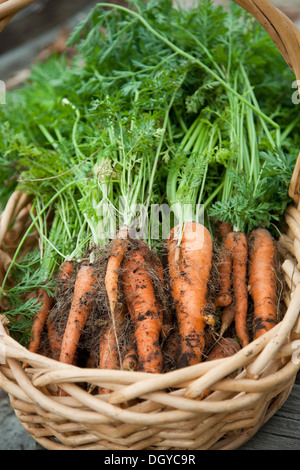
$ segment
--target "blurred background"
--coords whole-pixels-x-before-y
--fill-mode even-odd
[[[36,58],[41,59],[45,59],[55,51],[63,52],[68,35],[73,26],[77,24],[94,5],[99,2],[93,0],[38,0],[30,5],[17,14],[0,35],[0,79],[5,80],[8,88],[14,86],[25,77],[28,72],[27,68]],[[300,26],[300,0],[272,0],[274,4],[280,8],[295,22]],[[175,0],[186,6],[194,5],[198,0]],[[212,0],[217,4],[227,5],[233,0]],[[126,5],[126,1],[117,0],[115,3]]]

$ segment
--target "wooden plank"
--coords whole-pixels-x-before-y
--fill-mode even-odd
[[[296,382],[288,398],[284,404],[266,424],[246,443],[237,450],[300,450],[300,385]]]

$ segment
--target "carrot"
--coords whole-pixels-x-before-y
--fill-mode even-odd
[[[131,327],[126,335],[126,341],[127,341],[124,354],[122,355],[124,356],[122,361],[121,368],[123,370],[129,370],[136,371],[138,368],[138,358],[135,339],[134,331]]]
[[[65,260],[61,267],[60,279],[64,282],[63,283],[71,278],[74,270],[74,263],[71,261]]]
[[[123,286],[123,290],[131,319],[135,327],[135,335],[138,358],[139,363],[138,370],[152,373],[161,373],[163,366],[163,361],[162,354],[159,342],[162,329],[162,316],[160,308],[156,298],[151,275],[149,271],[151,267],[147,261],[147,253],[144,248],[138,248],[131,251],[130,256],[124,260],[122,278]]]
[[[172,314],[170,308],[164,308],[161,302],[159,300],[159,304],[161,311],[161,315],[163,319],[162,332],[162,337],[167,338],[170,334],[173,328],[172,319]],[[157,274],[160,285],[160,296],[164,295],[165,284],[165,280],[164,269],[162,263],[160,259],[156,254],[152,253],[152,264],[154,269]]]
[[[218,221],[218,225],[217,223],[218,229],[218,233],[221,238],[225,238],[233,229],[232,230],[232,225],[229,223],[221,221]]]
[[[220,286],[218,296],[214,303],[216,307],[226,307],[231,304],[232,300],[231,291],[231,285],[232,263],[232,254],[229,246],[227,246],[229,241],[229,236],[227,235],[224,240],[222,245],[221,254],[221,261],[219,267],[220,282]]]
[[[47,328],[49,345],[51,353],[51,358],[56,359],[54,360],[59,360],[60,353],[63,335],[58,332],[57,328],[56,323],[53,318],[52,319],[50,315],[47,320]]]
[[[277,322],[277,294],[276,290],[277,284],[276,279],[275,256],[276,254],[274,241],[270,233],[265,229],[257,229],[252,231],[249,237],[250,253],[249,276],[249,289],[254,305],[253,335],[255,340],[256,339],[275,326]]]
[[[28,348],[29,351],[35,353],[38,351],[40,345],[41,337],[42,332],[48,317],[50,311],[53,304],[53,298],[49,296],[47,292],[43,289],[40,289],[36,292],[32,293],[31,297],[32,296],[36,297],[38,302],[42,304],[40,309],[35,315],[31,331],[32,333],[32,338],[30,341]],[[26,368],[28,364],[23,364],[23,367]]]
[[[122,368],[123,370],[127,370],[136,371],[138,366],[138,360],[137,353],[135,348],[130,348],[127,353],[126,353],[122,363]]]
[[[175,235],[179,227],[174,227],[171,231],[167,240],[168,260],[171,289],[176,311],[179,329],[180,341],[180,348],[177,367],[183,367],[198,363],[202,360],[202,355],[205,344],[204,330],[206,325],[205,316],[205,309],[207,305],[208,283],[212,264],[212,259],[213,245],[211,236],[208,230],[202,225],[194,222],[185,224],[179,249]]]
[[[177,363],[180,340],[178,329],[175,325],[174,329],[165,342],[163,349],[165,360],[165,372],[167,372],[175,368]]]
[[[59,332],[57,326],[55,318],[57,314],[57,312],[52,311],[47,320],[47,328],[49,345],[51,353],[51,357],[54,359],[59,360],[60,352],[63,338],[63,334]],[[63,294],[66,287],[65,283],[70,279],[73,273],[74,269],[74,263],[71,261],[65,261],[62,265],[60,269],[60,281],[63,282],[61,286],[62,290],[61,294]]]
[[[235,307],[234,303],[231,303],[231,304],[223,308],[221,316],[222,318],[220,332],[219,331],[220,336],[222,336],[232,323],[235,317]]]
[[[247,273],[248,251],[248,245],[246,235],[240,232],[232,232],[228,235],[232,242],[233,272],[233,289],[235,301],[235,327],[237,336],[242,346],[245,347],[249,342],[249,335],[247,327],[248,299]]]
[[[228,308],[223,312],[221,331],[224,332],[233,320],[232,316],[234,308],[234,316],[236,332],[239,339],[243,347],[249,343],[249,334],[247,328],[248,297],[247,284],[247,276],[248,246],[245,234],[235,231],[231,231],[224,239],[222,250],[222,259],[220,267],[220,289],[219,296],[215,302],[215,305],[223,306],[227,307],[231,304],[232,300],[230,293],[232,288],[234,305],[232,305],[232,309]]]
[[[99,355],[99,368],[104,369],[118,369],[120,365],[120,352],[118,348],[118,341],[116,337],[120,332],[121,327],[124,323],[124,317],[125,311],[124,304],[118,302],[115,309],[115,321],[116,329],[115,331],[111,324],[109,325],[100,340]]]
[[[59,360],[61,362],[72,364],[74,359],[80,337],[90,313],[93,303],[92,297],[95,292],[96,287],[95,268],[91,265],[86,266],[82,265],[77,274],[74,289],[74,293],[66,327],[63,338]]]
[[[129,236],[128,229],[125,225],[119,229],[113,242],[106,269],[105,284],[106,290],[108,297],[112,318],[114,318],[114,313],[119,293],[118,285],[119,281],[119,269],[123,260],[125,254],[127,250],[129,242]]]
[[[208,355],[206,361],[212,361],[232,356],[233,355],[240,350],[240,346],[238,342],[232,338],[222,338],[211,350]],[[212,391],[209,389],[205,389],[202,393],[198,398],[198,400],[201,400],[208,396]]]
[[[217,343],[215,345],[208,354],[206,361],[210,361],[218,359],[225,358],[231,356],[240,350],[240,346],[238,342],[232,338],[228,337],[229,338],[223,338]]]
[[[120,368],[120,354],[118,337],[120,333],[121,328],[124,323],[126,310],[124,304],[118,302],[116,305],[114,314],[115,318],[114,322],[110,324],[100,339],[99,354],[99,369],[106,369],[115,370]],[[99,393],[108,393],[111,391],[101,387],[99,389]]]

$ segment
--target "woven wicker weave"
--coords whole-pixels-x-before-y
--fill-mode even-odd
[[[5,326],[6,317],[2,314],[0,324],[0,338],[5,347],[6,363],[0,366],[0,387],[9,394],[12,406],[20,422],[39,444],[47,449],[126,450],[151,449],[159,450],[176,449],[192,450],[217,449],[236,449],[252,437],[263,424],[282,406],[293,386],[299,367],[298,361],[294,360],[296,340],[300,340],[300,160],[299,156],[290,185],[290,195],[294,202],[286,210],[287,233],[280,236],[280,243],[286,254],[283,270],[286,277],[286,313],[282,321],[266,334],[254,341],[231,357],[197,365],[155,376],[139,372],[87,369],[70,366],[36,354],[31,353],[11,338]],[[296,60],[300,50],[299,33],[291,22],[266,0],[237,0],[238,4],[255,16],[267,30],[298,79],[300,62]],[[96,396],[87,392],[99,384],[114,391],[109,395]],[[196,399],[207,388],[212,392],[203,400]],[[65,390],[69,396],[58,396],[58,388]],[[23,361],[32,366],[25,370],[21,367]],[[8,0],[5,4],[22,3]]]

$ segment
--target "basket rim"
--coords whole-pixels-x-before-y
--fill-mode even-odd
[[[294,23],[288,17],[283,11],[278,8],[269,0],[232,0],[237,4],[250,13],[261,25],[268,33],[282,55],[288,65],[293,71],[297,80],[300,80],[300,63],[299,59],[300,45],[300,31]],[[298,86],[300,93],[300,82]]]

